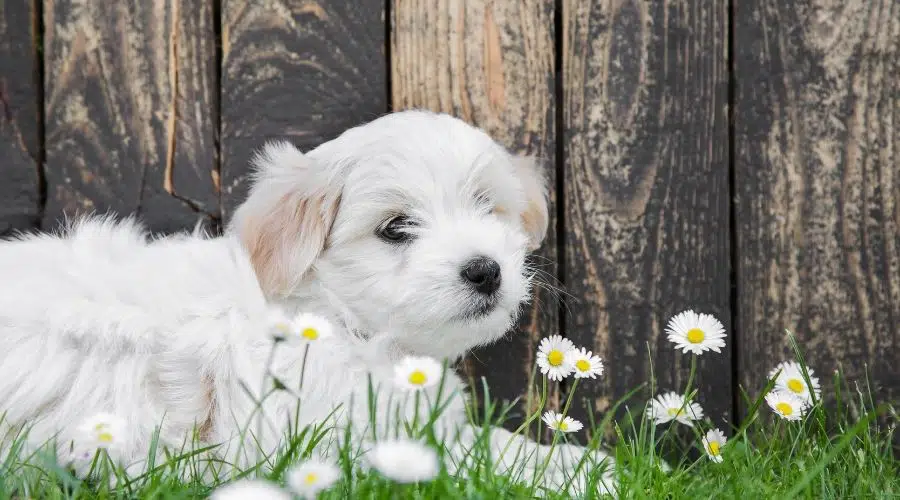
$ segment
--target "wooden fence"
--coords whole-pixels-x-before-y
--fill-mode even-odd
[[[562,302],[542,289],[515,337],[467,358],[468,373],[486,375],[496,396],[520,396],[533,363],[536,339],[558,331],[602,354],[609,370],[603,378],[578,388],[589,409],[601,411],[649,376],[651,359],[662,389],[681,387],[687,375],[686,357],[675,353],[662,332],[668,317],[688,307],[714,314],[729,327],[728,348],[723,354],[702,356],[699,367],[700,401],[718,424],[730,419],[739,402],[738,385],[756,395],[770,367],[790,356],[783,330],[792,329],[826,387],[838,366],[854,381],[867,375],[882,400],[897,400],[900,377],[900,5],[896,0],[458,0],[115,0],[3,0],[0,10],[0,231],[55,226],[64,215],[93,210],[138,213],[154,231],[170,232],[202,223],[217,229],[245,194],[250,152],[271,137],[288,137],[305,150],[392,109],[423,107],[448,112],[483,127],[512,149],[545,157],[553,185],[551,233],[539,260],[566,290]],[[553,387],[554,401],[568,387]]]

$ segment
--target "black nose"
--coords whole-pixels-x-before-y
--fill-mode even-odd
[[[478,292],[485,295],[489,295],[493,293],[500,287],[501,281],[501,271],[500,266],[495,260],[485,257],[476,257],[465,264],[462,270],[461,275],[467,282],[471,283]]]

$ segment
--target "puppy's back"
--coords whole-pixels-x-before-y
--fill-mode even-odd
[[[97,412],[117,412],[128,418],[135,441],[148,439],[166,411],[157,401],[152,385],[155,354],[166,348],[179,333],[179,327],[199,317],[217,317],[229,311],[263,307],[264,303],[248,263],[237,245],[229,240],[186,235],[153,240],[134,221],[95,218],[78,220],[56,233],[23,235],[0,242],[0,353],[0,410],[4,415],[3,426],[16,429],[24,425],[33,426],[28,441],[37,446],[57,435],[62,441],[68,438],[83,418]]]

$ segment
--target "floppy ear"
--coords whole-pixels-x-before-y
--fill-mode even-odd
[[[529,237],[529,250],[533,251],[540,247],[546,235],[549,221],[548,212],[547,181],[542,168],[542,164],[537,158],[528,156],[515,156],[513,162],[516,174],[520,181],[526,198],[526,205],[520,216],[523,227]]]
[[[324,170],[316,166],[314,162],[286,141],[267,143],[251,162],[255,168],[254,179],[248,198],[236,211],[229,227],[237,236],[247,251],[263,292],[270,298],[287,295],[297,286],[323,250],[336,215],[340,197],[340,187],[335,185]]]

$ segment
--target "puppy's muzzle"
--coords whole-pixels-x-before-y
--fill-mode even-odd
[[[501,269],[499,264],[493,259],[483,256],[479,256],[467,262],[463,267],[461,271],[461,276],[475,291],[484,296],[491,296],[500,288],[501,282]]]

